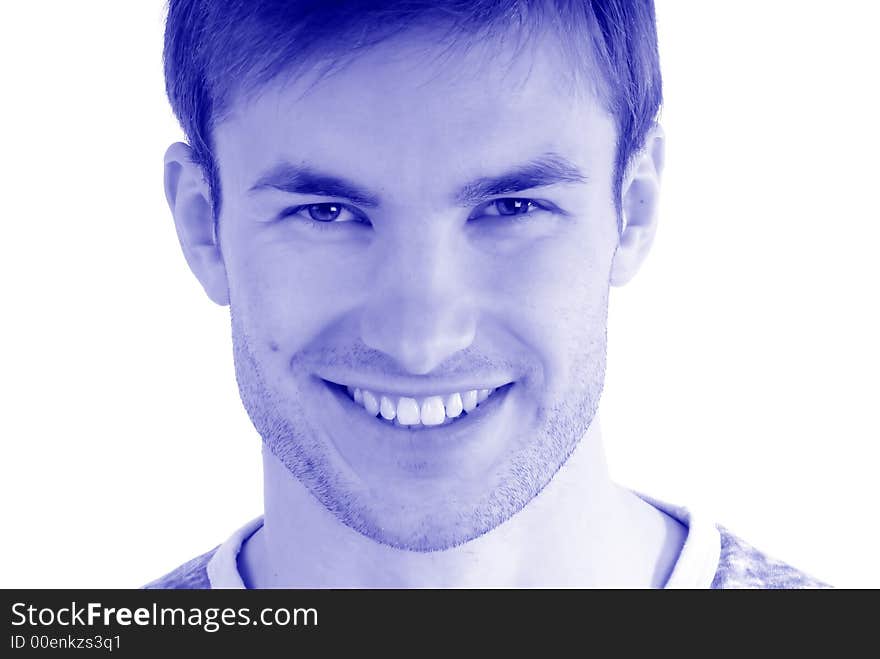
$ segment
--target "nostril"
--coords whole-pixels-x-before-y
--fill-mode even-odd
[[[395,355],[391,355],[398,363],[402,369],[413,375],[427,375],[433,371],[451,356],[467,347],[472,341],[455,341],[452,336],[430,342],[426,341],[414,342],[401,342]]]
[[[471,345],[476,334],[476,311],[473,297],[467,293],[456,293],[424,278],[413,280],[399,273],[394,281],[379,282],[361,309],[360,323],[361,339],[367,346],[384,353],[396,362],[399,368],[413,375],[427,375],[453,355]]]
[[[418,317],[402,317],[391,312],[381,316],[375,311],[365,315],[361,324],[361,338],[366,345],[387,355],[405,372],[415,375],[427,375],[454,354],[469,347],[475,338],[475,321],[461,314],[440,316],[435,310]]]
[[[401,368],[412,375],[427,375],[437,367],[443,360],[431,356],[438,351],[430,351],[415,349],[408,350],[404,349],[395,357]]]

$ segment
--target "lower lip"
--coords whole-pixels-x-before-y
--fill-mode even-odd
[[[323,408],[329,412],[337,405],[342,415],[329,414],[331,438],[342,456],[351,463],[353,458],[360,462],[364,459],[374,462],[383,455],[392,458],[402,467],[401,458],[419,461],[421,470],[427,466],[423,461],[452,460],[463,451],[469,452],[473,444],[485,444],[479,448],[492,454],[491,449],[504,433],[486,431],[499,425],[506,409],[509,397],[517,389],[513,382],[499,388],[472,411],[457,418],[455,422],[446,425],[409,427],[395,425],[377,416],[371,418],[362,406],[353,401],[342,386],[316,378],[330,405]]]

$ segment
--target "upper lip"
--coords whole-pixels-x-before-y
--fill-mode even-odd
[[[321,379],[337,385],[352,387],[393,395],[418,397],[484,389],[492,390],[514,382],[514,378],[501,376],[490,376],[470,378],[466,381],[430,377],[420,378],[368,376],[354,374],[317,374]]]

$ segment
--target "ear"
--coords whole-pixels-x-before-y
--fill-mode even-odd
[[[225,267],[215,232],[209,188],[200,166],[194,162],[191,148],[186,144],[178,142],[171,145],[166,152],[164,162],[164,182],[166,198],[172,213],[177,233],[186,261],[210,298],[219,305],[229,304],[228,288]]]
[[[612,265],[610,279],[611,285],[620,286],[626,284],[635,274],[646,257],[654,238],[657,226],[660,183],[664,160],[665,136],[661,127],[657,124],[648,132],[643,148],[632,157],[622,184],[622,229]]]

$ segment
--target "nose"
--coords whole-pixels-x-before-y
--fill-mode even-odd
[[[470,345],[474,339],[476,328],[476,315],[461,255],[452,240],[430,231],[419,238],[408,237],[390,244],[382,251],[374,280],[366,284],[372,287],[360,320],[361,337],[365,344],[388,355],[404,370],[415,375],[428,374],[447,358]]]

